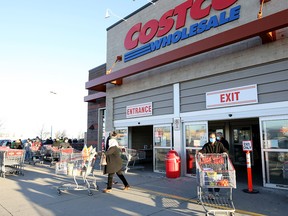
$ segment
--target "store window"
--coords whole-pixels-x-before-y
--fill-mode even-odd
[[[196,173],[196,168],[195,155],[197,151],[201,149],[204,144],[208,142],[207,137],[208,139],[208,127],[207,122],[195,122],[193,123],[188,123],[184,124],[184,135],[186,155],[186,174],[189,175],[195,175]]]
[[[278,187],[283,187],[288,189],[288,117],[287,116],[271,119],[262,119],[261,125],[262,129],[262,134],[263,156],[264,154],[263,163],[263,167],[265,167],[265,180],[264,184],[267,186]]]
[[[165,158],[167,154],[172,148],[172,128],[170,124],[168,125],[160,125],[154,126],[154,171],[157,172],[166,172],[166,169]]]

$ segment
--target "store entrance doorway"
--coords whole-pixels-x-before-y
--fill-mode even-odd
[[[129,130],[131,147],[130,148],[137,150],[137,151],[139,155],[139,160],[135,161],[136,165],[140,165],[144,167],[145,170],[149,171],[153,171],[153,126],[147,125],[149,126],[138,126],[130,127]]]

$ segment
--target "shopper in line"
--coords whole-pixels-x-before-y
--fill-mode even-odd
[[[59,145],[59,149],[63,149],[72,148],[71,143],[70,145],[69,140],[66,136],[64,139],[64,142],[61,142]]]
[[[198,153],[200,157],[203,157],[202,153],[203,154],[215,154],[228,153],[228,151],[221,142],[217,141],[216,138],[216,134],[214,133],[210,133],[209,138],[209,142],[205,144],[204,145],[203,147]],[[208,188],[208,193],[209,191],[208,198],[209,199],[214,199],[214,195],[217,197],[219,197],[219,194],[220,188],[214,188],[214,191],[212,188]]]
[[[106,155],[106,159],[107,163],[106,167],[106,171],[108,174],[108,179],[107,188],[103,190],[104,193],[108,193],[112,191],[113,177],[116,172],[117,175],[123,183],[124,185],[124,189],[122,190],[127,190],[131,188],[122,172],[122,160],[120,155],[121,153],[117,139],[117,133],[112,131],[109,143],[108,151],[101,153]]]
[[[29,138],[28,138],[26,143],[24,144],[25,154],[25,161],[30,161],[31,157],[30,159],[31,155],[31,149],[30,149],[32,146],[32,140]]]
[[[104,148],[105,148],[105,152],[108,151],[109,147],[109,140],[110,142],[112,132],[110,132],[107,138]],[[106,164],[103,168],[103,173],[106,174],[107,172],[107,168]],[[118,182],[113,180],[113,184],[117,184]]]
[[[223,132],[217,132],[216,137],[217,141],[221,142],[228,151],[229,151],[229,147],[230,147],[228,142],[224,137],[222,133]]]

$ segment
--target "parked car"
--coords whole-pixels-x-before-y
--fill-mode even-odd
[[[10,144],[10,146],[12,141],[9,139],[2,139],[4,140],[0,140],[0,146],[6,146]]]

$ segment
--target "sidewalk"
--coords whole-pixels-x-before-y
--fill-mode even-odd
[[[106,187],[107,176],[102,175],[101,171],[95,170],[94,172],[100,191],[93,191],[93,196],[88,196],[87,191],[72,191],[64,192],[59,196],[55,188],[62,183],[74,181],[71,177],[54,174],[54,168],[44,164],[31,165],[25,164],[25,176],[7,176],[6,179],[0,177],[0,192],[1,196],[0,205],[0,215],[3,216],[66,216],[83,216],[98,215],[121,216],[127,215],[140,216],[195,215],[205,215],[205,211],[203,207],[197,203],[196,179],[188,177],[182,177],[175,179],[168,179],[162,174],[138,170],[133,170],[125,175],[132,188],[127,191],[122,191],[123,185],[120,183],[113,185],[113,191],[107,195],[101,192]],[[288,195],[287,190],[268,189],[261,187],[256,187],[261,192],[257,194],[248,194],[241,191],[248,185],[237,182],[237,189],[233,190],[233,200],[236,210],[235,215],[270,215],[272,216],[287,215],[288,205]],[[117,177],[114,178],[119,181]]]

